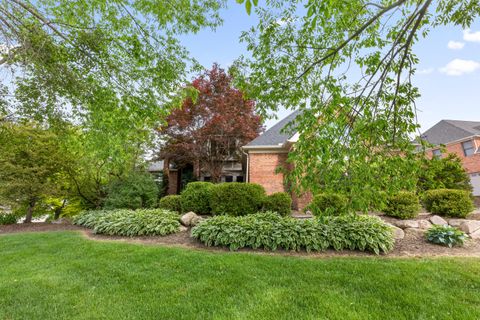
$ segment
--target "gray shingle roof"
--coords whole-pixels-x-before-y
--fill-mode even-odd
[[[442,120],[422,134],[422,139],[423,139],[435,145],[441,144],[445,144],[465,138],[470,137],[476,135],[480,135],[480,121],[471,121],[449,120]]]
[[[300,110],[296,110],[288,116],[282,120],[266,131],[258,137],[250,142],[245,147],[277,146],[281,146],[290,138],[295,134],[295,126],[294,121],[296,117],[300,114]],[[289,123],[293,123],[292,125],[286,128]]]

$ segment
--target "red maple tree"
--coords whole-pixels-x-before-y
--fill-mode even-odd
[[[161,156],[172,160],[177,164],[181,165],[198,163],[201,169],[206,175],[210,174],[212,182],[218,182],[221,177],[223,166],[228,161],[240,161],[242,157],[241,147],[257,137],[263,130],[261,117],[255,113],[255,101],[245,99],[242,92],[234,87],[232,83],[232,77],[215,63],[212,68],[201,75],[192,82],[192,86],[198,91],[198,96],[195,100],[188,98],[184,101],[182,107],[174,110],[167,118],[167,124],[159,130],[165,143],[162,147]]]

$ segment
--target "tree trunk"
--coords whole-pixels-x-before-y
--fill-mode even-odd
[[[36,199],[33,199],[29,201],[29,205],[27,209],[26,216],[24,222],[25,223],[31,223],[32,219],[33,211],[36,203]]]
[[[64,199],[61,206],[55,209],[54,214],[54,220],[60,219],[59,218],[60,216],[62,211],[65,206],[66,202],[66,199]]]

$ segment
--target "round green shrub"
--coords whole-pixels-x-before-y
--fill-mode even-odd
[[[0,212],[0,225],[4,225],[15,224],[17,221],[17,217],[16,215],[12,213]]]
[[[289,217],[282,217],[273,212],[264,212],[240,217],[222,216],[217,216],[203,221],[192,229],[192,236],[208,246],[223,246],[228,247],[232,250],[247,247],[255,249],[260,248],[268,250],[275,250],[279,249],[290,250],[322,251],[331,248],[337,250],[356,250],[373,252],[377,254],[392,250],[394,245],[393,233],[391,227],[377,217],[354,215],[332,216],[315,219],[297,219]]]
[[[458,245],[460,246],[464,244],[464,242],[467,237],[464,232],[455,228],[451,226],[446,226],[436,225],[427,230],[426,237],[428,241],[433,243],[451,247]]]
[[[179,195],[169,195],[164,197],[159,200],[159,208],[181,213],[183,212],[182,207],[181,196]]]
[[[423,197],[423,202],[426,209],[431,213],[453,217],[465,218],[474,208],[472,197],[470,191],[450,189],[437,189],[435,190],[430,190],[426,191]]]
[[[93,228],[93,232],[99,234],[126,236],[161,236],[173,233],[178,231],[180,226],[177,214],[168,210],[156,209],[143,209],[137,210],[117,209],[119,210],[92,211],[87,211],[74,218],[73,222],[78,225]]]
[[[133,173],[126,177],[127,178],[117,180],[111,183],[108,190],[108,195],[105,202],[105,209],[127,208],[129,209],[150,208],[154,208],[157,203],[159,190],[157,184],[152,176],[147,173]]]
[[[304,209],[311,211],[314,216],[335,216],[344,214],[347,212],[348,198],[342,194],[334,193],[321,193],[314,196],[311,203]]]
[[[388,197],[387,200],[386,205],[384,209],[384,213],[388,216],[394,217],[402,219],[408,219],[416,217],[420,209],[419,198],[415,193],[406,191],[401,191],[397,193]]]
[[[192,211],[198,214],[211,214],[211,207],[210,205],[213,192],[213,184],[209,182],[189,182],[181,194],[181,203],[183,211],[186,212]]]
[[[231,183],[225,183],[214,185],[211,206],[213,215],[224,215],[239,216],[251,214],[258,212],[261,208],[265,197],[265,190],[261,185],[249,183],[238,183],[235,182]]]
[[[287,193],[283,192],[279,192],[271,194],[265,197],[263,204],[263,211],[270,211],[275,212],[283,216],[289,216],[291,213],[292,199]]]

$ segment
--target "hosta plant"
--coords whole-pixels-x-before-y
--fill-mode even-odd
[[[260,248],[271,250],[283,249],[290,250],[322,251],[331,248],[337,250],[357,250],[373,252],[377,254],[390,251],[394,244],[392,229],[377,217],[354,215],[331,217],[324,217],[320,219],[298,219],[287,217],[282,217],[272,212],[264,212],[240,217],[218,216],[205,220],[192,229],[192,236],[208,246],[223,246],[228,247],[232,250],[247,247],[255,249]]]
[[[145,209],[141,210],[121,210],[99,211],[87,211],[81,214],[74,219],[75,224],[84,226],[93,229],[93,232],[99,234],[126,236],[148,236],[159,235],[161,236],[173,233],[178,231],[180,226],[178,219],[178,214],[167,210],[157,209]]]
[[[468,236],[463,232],[454,227],[446,225],[436,225],[427,230],[426,237],[429,242],[446,246],[451,247],[458,245],[459,246],[463,245]]]

